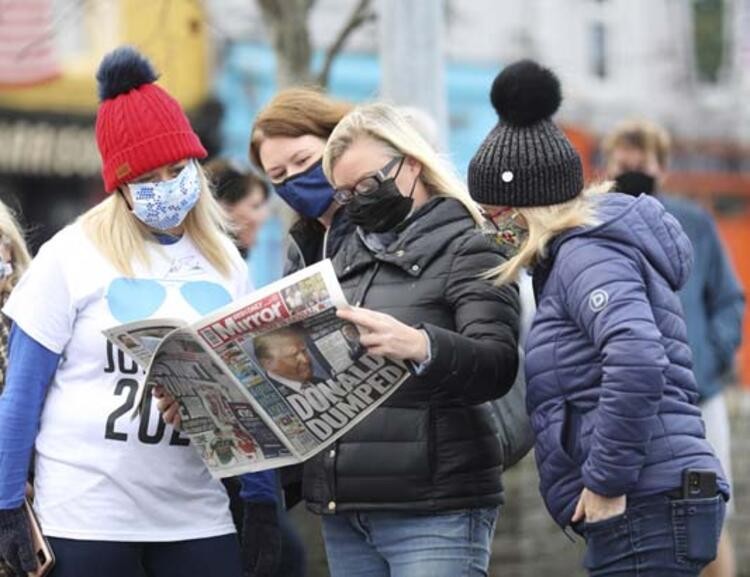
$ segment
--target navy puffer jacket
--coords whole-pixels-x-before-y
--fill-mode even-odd
[[[526,344],[527,405],[536,435],[536,456],[540,479],[540,490],[550,512],[560,526],[568,525],[583,487],[605,496],[643,496],[679,489],[684,468],[714,469],[718,474],[720,490],[728,496],[730,488],[707,440],[697,403],[698,396],[680,301],[675,292],[687,281],[692,264],[692,246],[676,220],[655,199],[610,193],[598,197],[598,225],[571,230],[552,241],[547,259],[534,268],[534,282],[539,307]]]

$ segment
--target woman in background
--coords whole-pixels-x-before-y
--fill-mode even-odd
[[[250,251],[255,244],[259,230],[268,217],[268,188],[265,182],[251,170],[245,170],[224,159],[215,159],[205,165],[205,167],[211,179],[215,196],[224,209],[231,224],[231,229],[235,242],[243,257],[247,258]]]
[[[17,221],[7,205],[0,201],[0,308],[4,306],[11,292],[29,265],[31,260],[24,238]],[[10,324],[8,318],[3,316],[0,322],[0,394],[3,390],[7,365],[7,349]]]
[[[0,201],[0,307],[4,306],[12,290],[29,265],[31,259],[18,223],[8,207]],[[4,388],[7,365],[7,352],[10,321],[3,315],[0,319],[0,395]],[[0,560],[0,577],[13,577],[12,569],[4,562]],[[30,485],[27,485],[27,494],[30,494]]]

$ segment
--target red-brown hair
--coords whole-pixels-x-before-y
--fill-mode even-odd
[[[283,89],[262,109],[256,118],[252,128],[249,154],[252,162],[258,169],[263,170],[259,155],[260,147],[266,138],[277,137],[288,137],[293,138],[306,135],[312,135],[326,140],[339,122],[353,107],[348,103],[333,99],[315,88],[297,88]]]

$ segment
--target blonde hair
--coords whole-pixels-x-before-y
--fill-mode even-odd
[[[8,293],[14,288],[20,278],[28,267],[31,258],[18,222],[10,208],[2,202],[0,202],[0,242],[5,242],[9,246],[11,253],[11,262],[13,271],[4,284],[3,288],[3,292]]]
[[[84,230],[97,248],[114,267],[124,275],[130,277],[134,276],[133,262],[139,262],[147,266],[150,264],[145,244],[153,239],[150,229],[134,216],[120,192],[114,192],[107,198],[81,216],[79,220]],[[224,276],[228,276],[232,267],[225,238],[230,228],[225,214],[213,195],[203,169],[199,166],[199,177],[201,181],[201,190],[199,200],[183,221],[184,231],[195,244],[202,255]]]
[[[522,269],[531,267],[546,256],[547,247],[552,240],[560,234],[574,228],[594,226],[598,224],[596,216],[596,206],[599,196],[612,188],[612,182],[604,182],[589,186],[574,198],[563,203],[545,206],[519,207],[514,209],[525,219],[529,235],[527,240],[515,256],[499,266],[487,272],[485,276],[489,279],[495,279],[497,286],[516,281]]]
[[[671,140],[667,131],[660,126],[647,120],[639,119],[632,119],[621,122],[604,140],[602,144],[602,149],[607,160],[609,159],[616,148],[625,147],[634,148],[646,154],[654,154],[661,169],[667,167],[671,150]]]
[[[453,168],[439,156],[435,150],[409,121],[392,106],[382,103],[373,103],[356,108],[342,119],[330,135],[323,154],[323,169],[329,181],[335,164],[356,139],[365,136],[381,143],[392,150],[393,154],[400,154],[418,161],[422,167],[420,179],[431,194],[456,199],[464,205],[477,224],[481,225],[484,219],[481,208],[472,200],[466,187]]]

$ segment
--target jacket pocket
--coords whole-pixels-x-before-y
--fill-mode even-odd
[[[562,401],[554,413],[551,415],[542,435],[545,446],[550,453],[549,458],[553,460],[558,468],[563,466],[563,471],[577,467],[573,459],[566,449],[566,443],[568,439],[571,424],[568,404]]]
[[[581,413],[577,411],[566,401],[564,404],[564,414],[560,438],[560,444],[562,449],[571,461],[577,462],[577,449],[579,442],[581,419]]]

